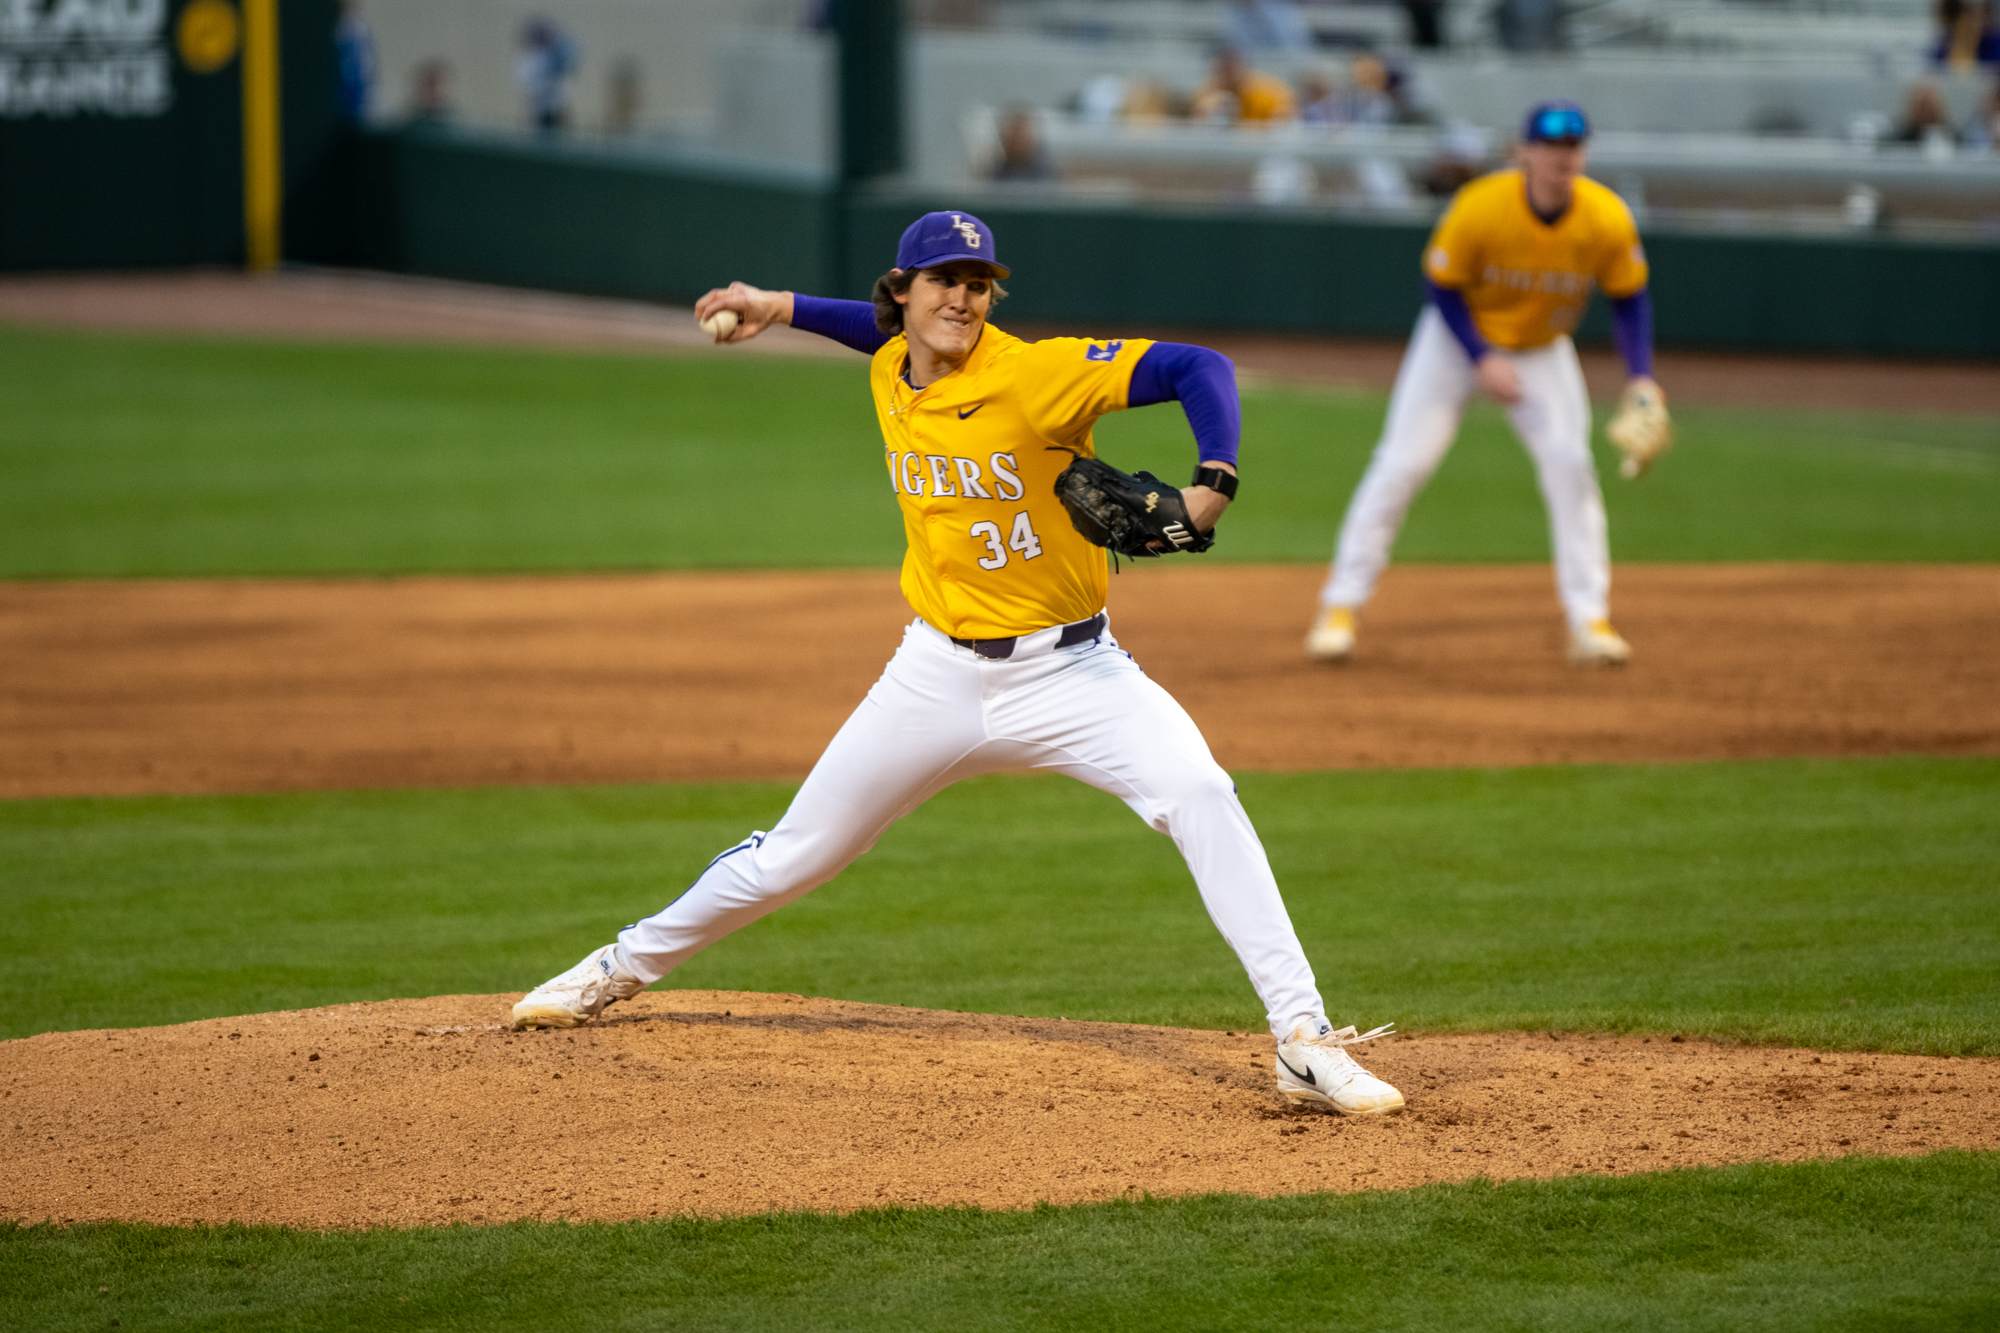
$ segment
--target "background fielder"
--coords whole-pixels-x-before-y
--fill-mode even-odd
[[[826,300],[735,285],[700,300],[696,316],[737,342],[783,321],[872,353],[870,378],[888,472],[907,530],[901,589],[918,614],[884,673],[830,744],[777,825],[719,854],[681,898],[524,997],[512,1011],[517,1026],[575,1026],[664,976],[697,952],[827,881],[872,846],[889,825],[950,783],[1007,768],[1062,772],[1115,795],[1180,848],[1212,919],[1248,973],[1279,1045],[1275,1071],[1285,1096],[1355,1114],[1399,1110],[1402,1095],[1355,1064],[1344,1046],[1380,1034],[1333,1029],[1260,843],[1233,789],[1189,716],[1116,645],[1104,609],[1108,583],[1106,551],[1081,537],[1055,493],[1055,479],[1074,458],[1093,454],[1092,424],[1106,412],[1172,399],[1182,402],[1202,453],[1195,484],[1180,493],[1196,529],[1209,531],[1232,495],[1240,419],[1232,366],[1209,349],[1137,339],[1020,341],[985,322],[1002,277],[991,232],[970,214],[933,213],[904,233],[895,268],[877,283],[875,304]],[[740,317],[733,330],[714,317],[726,309]]]
[[[1467,399],[1477,387],[1497,398],[1534,462],[1549,517],[1556,583],[1569,628],[1570,657],[1579,663],[1613,665],[1625,663],[1631,650],[1608,622],[1610,563],[1603,501],[1590,450],[1591,408],[1570,333],[1580,321],[1595,285],[1612,300],[1618,342],[1629,371],[1628,402],[1652,405],[1664,420],[1661,396],[1651,377],[1651,321],[1647,265],[1630,212],[1614,192],[1582,175],[1589,129],[1584,113],[1572,103],[1550,102],[1533,108],[1524,127],[1520,169],[1492,173],[1462,188],[1436,227],[1423,260],[1430,293],[1398,373],[1381,438],[1349,506],[1306,648],[1312,658],[1342,661],[1354,650],[1356,613],[1372,594],[1409,507],[1455,440]]]

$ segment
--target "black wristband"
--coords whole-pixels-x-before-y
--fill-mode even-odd
[[[1215,466],[1197,465],[1191,485],[1204,486],[1221,493],[1225,498],[1234,500],[1238,487],[1238,478],[1235,474]]]

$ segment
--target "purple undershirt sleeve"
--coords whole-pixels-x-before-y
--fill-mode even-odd
[[[1170,401],[1180,401],[1196,441],[1201,462],[1236,464],[1241,432],[1241,411],[1232,361],[1210,348],[1159,341],[1146,350],[1134,368],[1128,394],[1128,406],[1135,408]]]
[[[1477,329],[1462,291],[1427,281],[1431,301],[1472,361],[1476,363],[1492,349]]]
[[[890,339],[876,327],[873,303],[815,297],[795,293],[792,326],[801,330],[827,337],[855,350],[872,355]]]
[[[1623,298],[1610,298],[1616,341],[1631,377],[1651,376],[1653,347],[1652,308],[1648,289],[1643,287],[1638,291]]]

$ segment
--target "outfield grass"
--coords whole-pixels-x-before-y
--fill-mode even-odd
[[[744,356],[635,356],[471,348],[328,345],[0,330],[0,577],[654,568],[882,566],[898,560],[903,543],[860,364]],[[1639,486],[1606,480],[1614,554],[1618,559],[2000,560],[2000,423],[1992,418],[1684,408],[1678,450]],[[1245,487],[1213,559],[1322,560],[1380,426],[1383,395],[1261,387],[1245,394]],[[1495,409],[1476,407],[1459,446],[1414,510],[1398,554],[1419,560],[1533,560],[1546,558],[1545,524],[1528,464]],[[1100,442],[1112,461],[1179,477],[1194,454],[1181,413],[1170,404],[1107,419]]]
[[[1831,1047],[2000,1055],[2000,759],[1899,759],[1645,766],[1244,775],[1241,781],[1336,1019],[1419,1030],[1558,1029],[1676,1032]],[[0,862],[9,867],[9,910],[0,920],[0,1033],[157,1023],[370,998],[525,990],[674,896],[714,852],[775,821],[791,789],[781,783],[24,801],[0,804]],[[1255,1029],[1260,1013],[1241,971],[1208,922],[1177,852],[1112,799],[1063,778],[996,777],[954,787],[907,820],[838,880],[692,960],[667,985],[807,993],[940,1009]]]
[[[1393,1193],[1122,1202],[996,1214],[958,1208],[587,1225],[536,1223],[410,1231],[305,1232],[275,1228],[171,1228],[125,1225],[0,1227],[0,1312],[16,1328],[195,1330],[815,1330],[945,1329],[1342,1330],[1974,1330],[2000,1321],[2000,1155],[1952,1152],[1921,1158],[1688,1170],[1631,1177],[1440,1185]]]

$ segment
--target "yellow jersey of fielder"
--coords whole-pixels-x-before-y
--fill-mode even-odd
[[[1553,223],[1544,222],[1531,209],[1522,172],[1511,170],[1489,174],[1462,187],[1441,219],[1429,242],[1424,261],[1425,274],[1439,286],[1461,290],[1480,335],[1498,347],[1519,350],[1540,346],[1573,330],[1582,317],[1594,284],[1613,297],[1631,296],[1646,285],[1649,269],[1630,210],[1614,192],[1590,178],[1578,177],[1571,207]]]
[[[901,589],[918,616],[948,635],[961,638],[1001,638],[1088,619],[1104,608],[1108,587],[1107,553],[1080,536],[1054,492],[1055,477],[1077,456],[1093,455],[1092,426],[1101,415],[1128,407],[1131,374],[1152,341],[1061,338],[1028,343],[988,324],[963,365],[920,391],[903,379],[909,349],[905,336],[894,337],[874,353],[870,377],[890,478],[903,515],[908,543]]]

